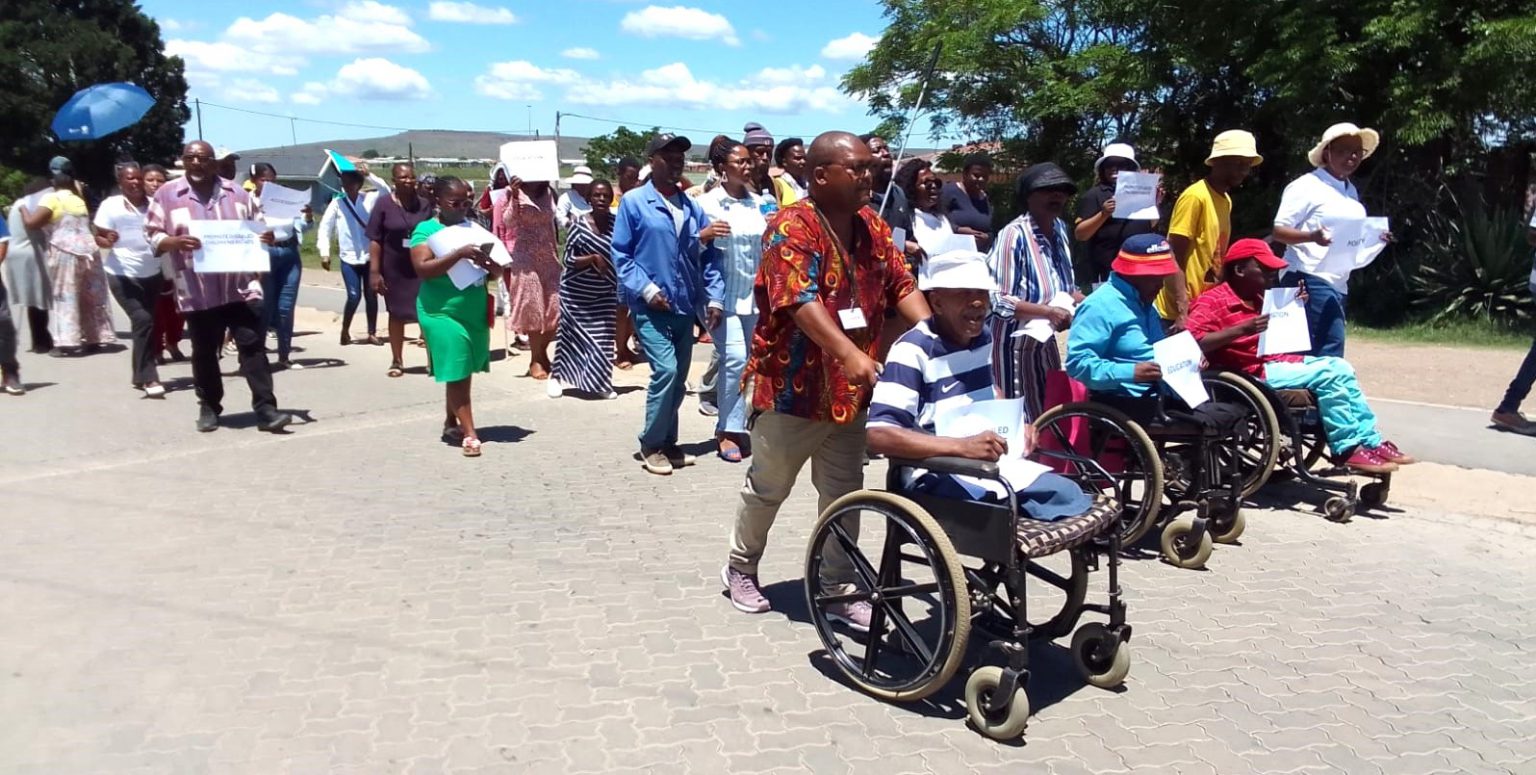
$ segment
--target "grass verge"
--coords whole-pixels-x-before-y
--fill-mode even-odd
[[[1372,327],[1350,322],[1348,326],[1348,338],[1392,344],[1441,345],[1447,346],[1526,350],[1532,346],[1533,332],[1529,329],[1514,328],[1483,320],[1432,323],[1425,321],[1408,322],[1389,328]]]

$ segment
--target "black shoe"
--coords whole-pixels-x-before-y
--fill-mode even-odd
[[[220,417],[219,413],[210,407],[205,406],[200,408],[200,413],[196,423],[196,428],[198,432],[206,433],[217,430],[219,426]]]
[[[20,396],[25,394],[25,389],[18,376],[11,374],[6,374],[0,382],[0,392],[14,396]]]
[[[280,412],[273,410],[268,414],[264,415],[259,419],[257,427],[260,431],[272,433],[276,433],[281,431],[292,422],[293,418],[291,414]]]

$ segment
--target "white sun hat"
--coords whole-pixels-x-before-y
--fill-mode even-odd
[[[951,251],[928,259],[923,265],[918,280],[919,289],[925,291],[939,289],[996,290],[996,285],[987,267],[985,254],[979,252]]]
[[[574,168],[572,176],[567,180],[568,184],[573,185],[592,183],[594,179],[591,169],[585,165],[579,165]]]
[[[1111,143],[1104,147],[1100,158],[1094,163],[1095,173],[1099,172],[1103,164],[1110,158],[1121,158],[1126,159],[1136,165],[1136,170],[1140,169],[1134,149],[1131,145],[1124,143]]]
[[[1368,128],[1361,128],[1352,123],[1345,122],[1336,124],[1328,128],[1324,133],[1319,143],[1308,152],[1308,161],[1315,167],[1323,166],[1323,152],[1332,142],[1343,137],[1352,136],[1359,137],[1362,143],[1362,161],[1372,155],[1379,145],[1380,135],[1376,130]]]

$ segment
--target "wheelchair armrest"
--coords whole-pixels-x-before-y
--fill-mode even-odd
[[[1061,450],[1036,449],[1029,457],[1037,462],[1048,464],[1050,460],[1057,460],[1070,462],[1079,467],[1082,473],[1077,476],[1087,475],[1091,478],[1096,477],[1101,481],[1116,481],[1114,477],[1096,460],[1073,452]],[[1070,474],[1068,478],[1078,478]]]
[[[980,478],[997,479],[999,476],[997,463],[958,457],[943,456],[921,459],[890,458],[890,465],[906,468],[921,468],[938,473],[971,476]]]

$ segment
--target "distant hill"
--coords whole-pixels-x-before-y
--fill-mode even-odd
[[[240,150],[242,166],[258,161],[270,162],[282,173],[311,173],[323,163],[323,149],[329,149],[348,156],[358,157],[370,149],[385,157],[403,157],[412,152],[417,157],[496,159],[500,145],[516,140],[533,139],[533,136],[473,131],[412,130],[385,137],[325,141],[286,146]],[[587,137],[561,137],[558,152],[561,159],[581,158]],[[542,139],[554,139],[546,135]]]

